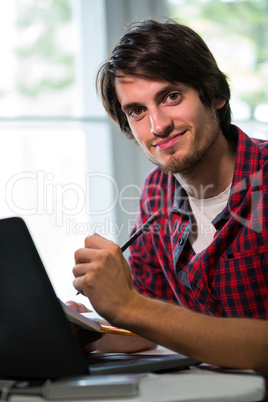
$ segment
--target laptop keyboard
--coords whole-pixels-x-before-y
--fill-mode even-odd
[[[152,372],[162,372],[187,369],[191,366],[200,363],[192,359],[190,359],[184,356],[177,354],[156,355],[154,354],[150,355],[138,354],[114,353],[93,353],[88,356],[87,361],[88,367],[90,374],[120,374]]]
[[[132,364],[130,363],[136,364],[137,360],[140,362],[152,361],[152,360],[156,361],[159,360],[159,357],[155,355],[132,355],[121,353],[92,353],[92,354],[86,357],[86,361],[90,364],[113,364],[118,362],[119,363],[124,364],[125,361],[127,365],[128,364]]]

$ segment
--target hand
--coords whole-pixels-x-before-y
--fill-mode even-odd
[[[104,335],[100,333],[84,329],[79,326],[75,324],[72,324],[73,331],[75,334],[77,338],[82,351],[85,355],[87,355],[91,352],[97,349],[98,345],[98,342]],[[89,312],[91,311],[85,307],[83,304],[77,303],[73,301],[67,301],[66,304],[73,309],[80,313]]]
[[[123,256],[120,247],[114,243],[97,235],[86,237],[85,244],[85,248],[77,250],[75,254],[75,266],[73,270],[75,278],[73,282],[75,288],[82,294],[88,297],[94,308],[101,316],[105,318],[113,325],[117,325],[117,317],[125,306],[131,301],[132,297],[135,292],[133,287],[130,269],[127,262]]]

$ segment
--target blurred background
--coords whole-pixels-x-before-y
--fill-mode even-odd
[[[82,247],[86,236],[96,232],[120,244],[125,242],[134,224],[140,190],[147,173],[153,167],[135,144],[126,138],[107,117],[95,93],[95,77],[99,66],[107,57],[129,23],[150,18],[164,19],[171,18],[189,26],[198,32],[208,44],[221,69],[228,77],[232,90],[231,104],[234,123],[238,124],[250,136],[268,140],[268,0],[12,0],[6,1],[0,0],[0,54],[1,58],[0,81],[0,217],[21,216],[27,223],[56,292],[63,301],[77,297],[72,282],[73,253],[76,249]],[[84,302],[84,297],[78,296],[75,300]]]

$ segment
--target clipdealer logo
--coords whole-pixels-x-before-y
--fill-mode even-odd
[[[20,216],[47,215],[54,219],[56,227],[65,227],[67,234],[83,234],[97,232],[104,235],[110,234],[115,237],[119,236],[123,229],[123,223],[118,224],[111,217],[116,206],[128,216],[132,215],[133,219],[128,219],[128,233],[133,227],[141,191],[140,187],[134,184],[125,185],[120,191],[118,185],[112,176],[104,173],[86,173],[85,178],[85,186],[74,183],[67,183],[63,184],[56,181],[55,176],[52,172],[45,172],[40,170],[34,172],[28,171],[16,173],[9,179],[6,185],[5,198],[7,207],[14,213]],[[245,178],[234,186],[231,190],[231,195],[240,197],[239,193],[248,193],[250,200],[247,212],[238,209],[229,212],[231,216],[242,225],[256,232],[262,232],[263,195],[262,184],[263,176],[259,171],[258,174]],[[143,205],[144,212],[151,213],[151,204],[157,205],[160,212],[164,208],[165,200],[165,195],[162,188],[152,184],[147,187],[148,194]],[[203,190],[204,197],[210,185]],[[167,226],[164,230],[171,230]],[[96,195],[96,191],[101,194]],[[200,209],[202,213],[202,204]]]
[[[56,182],[55,175],[51,172],[39,171],[33,172],[20,172],[12,176],[7,182],[5,190],[5,196],[6,204],[11,211],[16,214],[25,216],[40,215],[48,215],[54,217],[56,226],[60,227],[66,224],[68,218],[70,221],[70,230],[74,231],[78,224],[80,223],[80,233],[82,230],[81,225],[89,223],[79,222],[75,219],[79,214],[84,213],[88,216],[103,216],[112,212],[117,205],[126,214],[136,216],[137,208],[130,208],[130,203],[134,200],[136,204],[139,199],[141,188],[135,184],[124,186],[120,191],[118,185],[113,177],[104,173],[87,173],[85,176],[85,185],[83,186],[76,183],[67,183],[63,184]],[[96,196],[96,192],[97,186],[101,195]],[[106,228],[112,226],[110,221],[108,225],[106,220]]]

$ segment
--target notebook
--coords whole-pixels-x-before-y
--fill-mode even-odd
[[[162,355],[99,354],[93,353],[86,359],[81,350],[78,343],[50,281],[28,229],[23,219],[15,217],[0,220],[0,378],[13,379],[59,379],[72,376],[99,375],[108,374],[156,372],[173,369],[180,370],[199,363],[195,360],[178,354]]]

